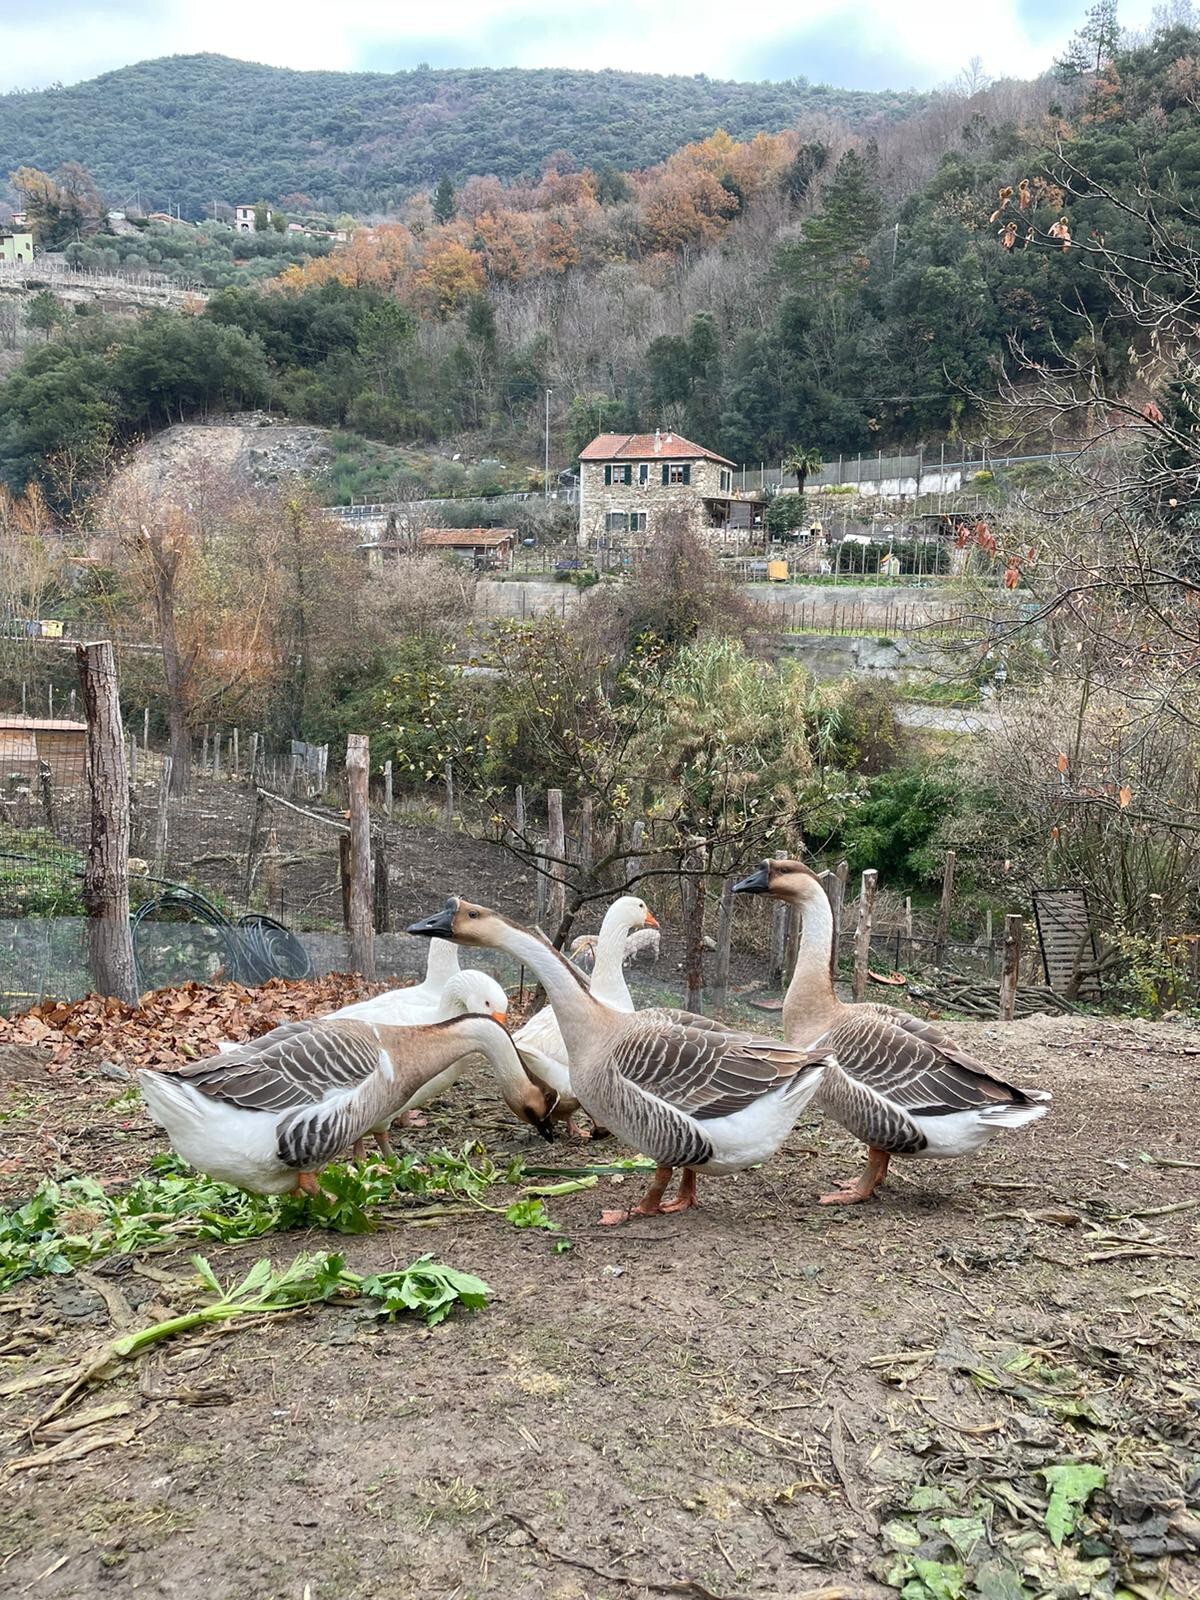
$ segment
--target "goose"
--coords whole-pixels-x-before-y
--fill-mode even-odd
[[[644,901],[636,896],[628,895],[619,898],[608,908],[595,943],[595,959],[590,981],[590,994],[616,1011],[627,1013],[635,1011],[624,973],[624,962],[630,936],[643,929],[657,930],[660,926]],[[554,1007],[547,1003],[513,1035],[519,1048],[536,1047],[552,1064],[549,1083],[559,1094],[558,1114],[566,1113],[567,1133],[584,1133],[573,1123],[572,1114],[580,1103],[571,1086],[569,1056]]]
[[[392,1116],[468,1054],[482,1050],[508,1107],[551,1140],[554,1093],[529,1077],[506,1031],[489,1016],[467,1015],[439,1023],[412,1027],[392,1027],[351,1020],[288,1023],[233,1053],[216,1055],[169,1072],[143,1069],[135,1075],[150,1116],[165,1129],[175,1151],[200,1172],[255,1193],[318,1192],[318,1170],[370,1131],[386,1127]]]
[[[502,950],[532,969],[545,988],[559,1024],[568,1055],[572,1088],[593,1115],[655,1161],[656,1171],[647,1194],[632,1208],[603,1212],[599,1221],[610,1226],[634,1217],[681,1211],[696,1205],[696,1173],[723,1174],[742,1170],[768,1157],[780,1146],[819,1084],[826,1058],[771,1040],[732,1030],[713,1020],[682,1011],[655,1008],[626,1014],[592,996],[570,964],[539,934],[492,910],[453,896],[441,911],[409,926],[409,934]],[[676,1167],[684,1169],[676,1198],[665,1203],[663,1197]]]
[[[484,1014],[503,1024],[507,1016],[508,996],[492,975],[476,969],[459,970],[456,948],[454,967],[427,1016],[410,1015],[410,1009],[400,1002],[416,991],[408,989],[388,991],[367,1000],[350,1004],[326,1015],[322,1020],[355,1020],[395,1026],[441,1022],[462,1014]],[[401,1128],[426,1126],[427,1119],[417,1109],[449,1088],[461,1074],[466,1060],[460,1060],[426,1085],[414,1096],[395,1120]],[[390,1144],[385,1131],[375,1135],[382,1154],[391,1155]],[[362,1159],[365,1152],[360,1141],[354,1152],[356,1159]]]
[[[1052,1097],[1047,1091],[1018,1088],[997,1078],[939,1028],[885,1005],[847,1005],[836,996],[830,972],[833,922],[828,896],[815,874],[799,861],[769,860],[733,886],[733,893],[766,893],[800,908],[803,935],[783,1011],[783,1035],[795,1048],[826,1049],[834,1060],[822,1079],[817,1103],[868,1147],[867,1165],[859,1178],[839,1181],[836,1191],[819,1196],[821,1204],[856,1204],[870,1199],[884,1181],[891,1156],[953,1157],[973,1154],[1002,1129],[1023,1126],[1044,1117]]]

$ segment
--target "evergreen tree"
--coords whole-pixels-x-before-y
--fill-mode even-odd
[[[802,228],[802,265],[805,276],[837,284],[857,275],[858,264],[882,221],[882,198],[867,161],[857,150],[850,149],[843,155],[823,192],[821,212],[805,221]]]
[[[437,183],[432,202],[432,209],[435,220],[440,224],[447,224],[457,212],[454,187],[448,175],[443,173]]]

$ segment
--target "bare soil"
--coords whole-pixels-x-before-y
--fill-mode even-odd
[[[877,1203],[839,1211],[813,1199],[860,1159],[838,1128],[810,1119],[762,1171],[700,1183],[701,1210],[608,1229],[596,1225],[601,1203],[632,1198],[633,1180],[548,1202],[572,1249],[483,1213],[419,1228],[390,1222],[369,1236],[273,1235],[251,1246],[206,1252],[223,1279],[265,1252],[281,1265],[302,1248],[341,1248],[355,1271],[401,1266],[423,1250],[486,1279],[495,1291],[487,1308],[428,1331],[415,1322],[381,1326],[355,1306],[328,1306],[163,1346],[78,1402],[131,1407],[114,1431],[129,1442],[7,1477],[0,1529],[0,1592],[53,1600],[113,1593],[186,1600],[379,1600],[415,1596],[612,1600],[642,1595],[871,1597],[908,1585],[909,1600],[1109,1595],[1123,1582],[1136,1597],[1200,1595],[1199,1034],[1181,1025],[1072,1018],[956,1027],[963,1041],[1007,1076],[1055,1091],[1051,1116],[962,1163],[899,1162]],[[41,1371],[111,1337],[113,1316],[152,1321],[189,1271],[183,1251],[111,1260],[86,1275],[19,1283],[0,1304],[0,1357],[14,1376]],[[41,1130],[47,1171],[104,1174],[106,1103],[118,1086],[96,1074],[40,1082],[25,1055],[13,1054],[0,1077],[0,1135]],[[539,1143],[482,1090],[460,1086],[414,1139],[427,1148],[479,1137],[493,1153],[564,1165],[618,1152]],[[1058,1551],[1046,1531],[1047,1468],[1094,1462],[1108,1477]],[[0,1453],[22,1458],[51,1388],[0,1400]],[[146,1157],[161,1143],[139,1112],[127,1113],[129,1138]]]

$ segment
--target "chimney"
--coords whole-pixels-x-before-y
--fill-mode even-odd
[[[661,454],[662,444],[660,431],[656,428],[654,439],[654,448],[655,454]]]

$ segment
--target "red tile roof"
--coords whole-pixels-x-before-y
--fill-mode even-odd
[[[458,548],[465,547],[496,547],[516,538],[515,530],[501,528],[439,529],[430,528],[420,531],[418,542],[421,546]]]
[[[608,433],[598,435],[580,453],[580,461],[708,459],[732,468],[734,464],[713,451],[689,441],[677,433],[661,432],[657,434],[635,434],[631,435]]]

